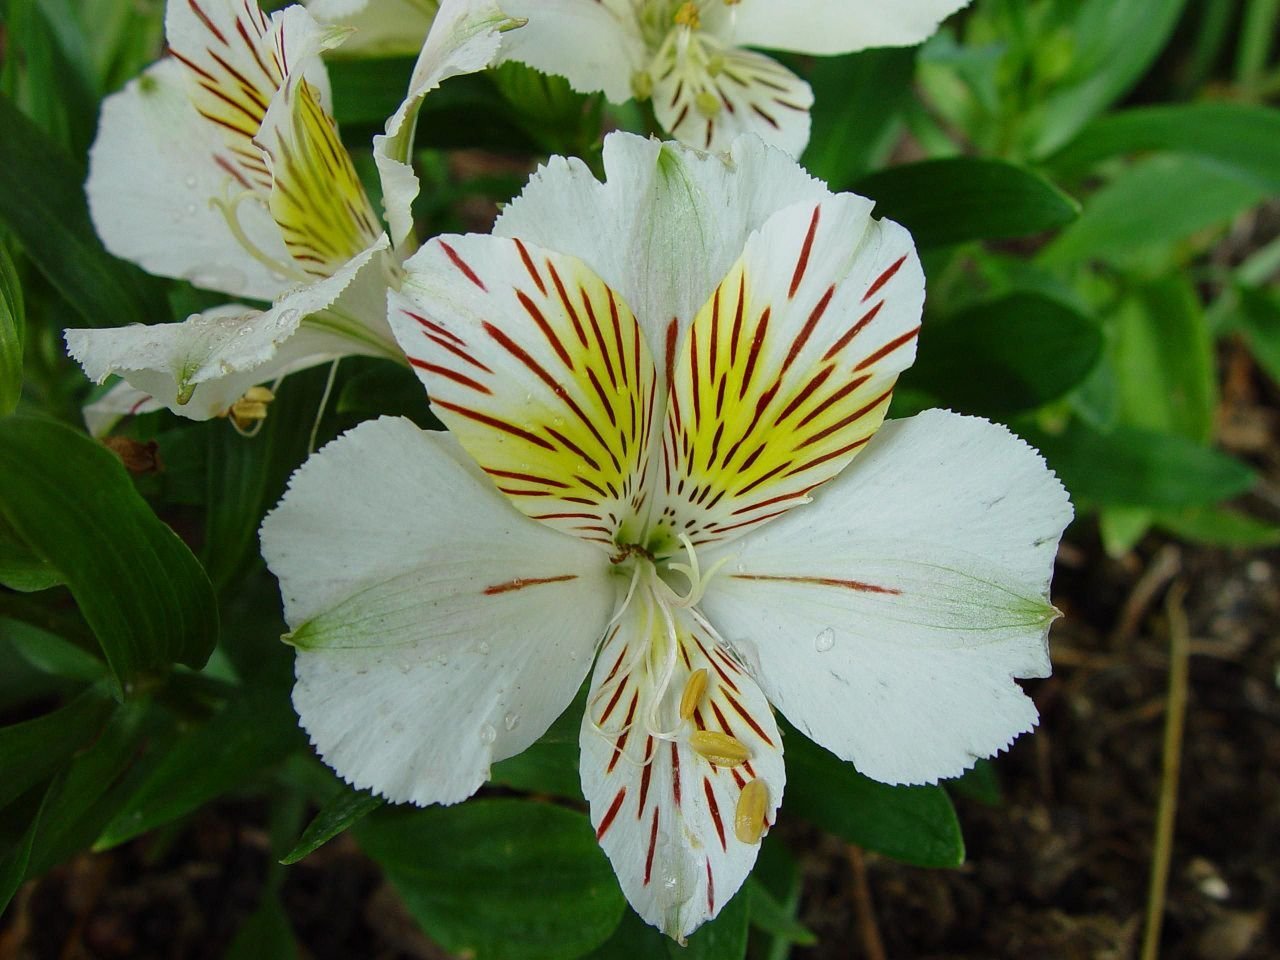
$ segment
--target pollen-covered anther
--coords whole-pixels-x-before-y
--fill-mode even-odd
[[[689,736],[689,746],[701,756],[716,766],[735,767],[747,762],[752,757],[748,747],[736,738],[718,731],[698,730]]]
[[[764,780],[757,778],[747,783],[741,792],[735,810],[734,830],[736,838],[745,844],[755,844],[759,842],[764,829],[769,796],[769,790]]]
[[[243,396],[230,406],[225,414],[239,430],[244,431],[265,420],[268,412],[268,406],[274,399],[274,393],[266,386],[253,386]]]
[[[700,668],[689,676],[682,694],[679,706],[679,714],[682,720],[688,720],[692,718],[695,711],[700,705],[708,686],[708,669]]]
[[[698,93],[695,99],[695,105],[699,113],[703,116],[709,119],[716,117],[722,108],[720,99],[714,94],[707,90],[703,90]]]
[[[636,71],[631,74],[631,88],[633,96],[637,101],[647,100],[652,96],[654,85],[653,76],[647,71]]]
[[[701,25],[697,4],[689,0],[678,8],[674,16],[674,25],[687,27],[693,30],[699,30]]]

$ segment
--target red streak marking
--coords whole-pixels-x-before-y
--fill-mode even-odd
[[[564,489],[569,489],[569,485],[559,481],[530,474],[524,473],[500,470],[483,466],[483,471],[490,475],[528,482],[547,485]],[[594,519],[594,515],[584,515],[590,518]]]
[[[653,763],[649,761],[653,750],[654,739],[650,736],[646,741],[646,745],[640,789],[639,800],[637,807],[637,820],[642,817],[646,805],[647,795],[649,789]]]
[[[899,336],[866,358],[854,368],[855,372],[864,369],[882,359],[916,337],[920,328],[918,325],[917,327]]]
[[[723,849],[727,849],[724,827],[714,792],[709,780],[704,776],[703,780],[704,792],[708,803],[711,816]]]
[[[828,360],[835,356],[845,349],[855,336],[863,330],[878,314],[886,302],[882,300],[878,302],[833,345],[824,356],[823,361]]]
[[[667,328],[665,340],[665,367],[667,378],[667,383],[675,422],[679,422],[681,418],[678,396],[678,392],[675,387],[674,370],[675,362],[676,342],[678,334],[678,319],[673,317]]]
[[[252,185],[246,178],[221,156],[215,155],[213,157],[214,162],[237,181],[246,189],[252,189]]]
[[[616,674],[629,647],[624,644],[608,675],[603,682],[605,684],[612,680]],[[620,627],[615,627],[607,640],[612,640],[617,634]]]
[[[743,719],[758,737],[771,747],[776,746],[772,740],[752,716],[736,699],[727,693],[723,694],[730,705]]]
[[[254,39],[250,37],[242,21],[237,16],[236,23],[237,31],[245,42],[249,50],[262,73],[274,84],[275,79],[267,68],[260,55],[257,49],[257,44]]]
[[[740,274],[738,296],[732,333],[730,349],[731,357],[736,359],[739,345],[745,302],[745,271]]]
[[[426,361],[412,356],[406,356],[410,363],[414,367],[440,376],[481,393],[492,396],[492,391],[487,387],[471,378],[447,368]]]
[[[834,366],[826,366],[816,376],[807,381],[801,390],[775,419],[774,426],[779,425],[790,416],[809,399],[812,394],[827,380],[834,371]]]
[[[626,788],[624,785],[618,792],[596,831],[597,840],[601,840],[611,826],[623,802],[626,792]]]
[[[870,378],[869,373],[862,376],[855,378],[835,393],[825,398],[811,411],[802,418],[796,426],[796,429],[802,428],[867,382]]]
[[[775,129],[781,129],[776,119],[756,105],[752,103],[751,107],[753,111]]]
[[[716,525],[716,533],[724,533],[736,529],[757,524],[781,515],[787,511],[778,511],[738,523],[727,525]]]
[[[572,360],[542,313],[529,297],[522,291],[516,290],[517,297],[526,311],[539,327],[550,344],[558,355],[565,367],[573,369]],[[486,328],[491,327],[486,322]]]
[[[487,287],[470,266],[456,252],[452,246],[440,239],[439,244],[453,264],[478,288],[487,293]]]
[[[714,884],[710,861],[705,861],[707,881],[707,899],[708,913],[714,913]]]
[[[433,406],[438,406],[456,413],[467,418],[518,437],[544,449],[551,451],[555,450],[554,446],[539,437],[513,425],[468,408],[439,399],[432,400]]]
[[[730,574],[732,578],[760,582],[783,582],[843,588],[856,591],[890,595],[901,595],[902,590],[872,584],[860,581],[823,577],[751,574]]]
[[[863,298],[863,302],[865,302],[875,295],[900,269],[907,258],[905,254],[884,271],[871,285]]]
[[[507,582],[487,587],[482,591],[484,595],[495,595],[524,589],[528,587],[568,581],[577,579],[577,575],[559,575],[554,577],[538,578],[517,578]]]
[[[866,405],[858,410],[810,437],[800,444],[797,449],[802,449],[824,439],[829,435],[842,429],[859,420],[876,407],[885,402],[892,396],[892,385],[890,388]]]
[[[643,884],[647,886],[651,880],[652,865],[655,853],[658,828],[659,808],[655,806],[653,815],[647,854],[646,856],[645,869]]]
[[[764,339],[766,335],[771,314],[771,307],[766,307],[762,313],[749,349],[748,359],[739,393],[739,400],[744,398],[751,381]]]
[[[740,790],[744,788],[746,783],[745,780],[735,767],[731,771],[734,781]]]
[[[681,792],[680,765],[678,751],[676,743],[673,740],[670,744],[673,782],[672,786],[675,803],[678,808],[681,804]]]
[[[546,264],[559,297],[574,327],[575,331],[582,346],[587,347],[587,339],[579,318],[568,296],[565,288],[552,262],[548,260]]]
[[[820,217],[820,206],[815,206],[801,252],[796,265],[789,291],[788,298],[794,299],[807,267]],[[829,292],[827,299],[831,296]]]
[[[545,296],[547,292],[545,285],[524,244],[518,239],[514,239],[514,243],[517,248],[526,270],[534,281],[540,292]]]
[[[215,25],[207,15],[194,0],[188,0],[188,4],[190,8],[203,23],[208,30],[225,46],[229,46],[227,39]]]
[[[625,682],[617,687],[604,712],[601,716],[598,724],[601,725],[608,719],[619,700],[626,686]]]
[[[709,360],[708,382],[712,383],[716,382],[718,346],[718,334],[720,326],[720,298],[722,285],[718,285],[714,291],[712,311],[712,320],[709,341]]]
[[[206,80],[210,83],[217,85],[218,82],[216,78],[192,61],[176,50],[171,47],[167,50],[172,56],[188,68]]]
[[[618,761],[625,751],[625,747],[631,729],[630,725],[634,717],[638,701],[638,688],[634,693],[623,723],[624,731],[616,742],[613,755],[606,769],[606,773],[612,773]]]
[[[698,646],[704,657],[713,667],[723,683],[736,692],[740,692],[736,685],[716,659],[710,655],[699,639],[695,635],[694,639]]]
[[[149,395],[148,395],[141,398],[131,406],[128,412],[129,417],[135,415],[140,408],[148,401],[153,398]]]
[[[455,334],[438,324],[428,319],[421,315],[409,311],[405,311],[406,315],[417,322],[426,329],[442,337],[449,339],[459,346],[466,346],[466,342]]]
[[[782,366],[779,377],[785,373],[803,348],[807,342],[820,319],[825,312],[834,294],[835,286],[832,284],[814,307],[799,334],[793,342],[790,350]]]
[[[540,520],[565,519],[598,519],[598,515],[591,513],[550,513],[546,514],[531,515],[531,519]]]
[[[864,445],[870,440],[870,435],[847,445],[811,461],[803,463],[789,471],[783,476],[789,476],[809,470],[823,463],[836,458]]]

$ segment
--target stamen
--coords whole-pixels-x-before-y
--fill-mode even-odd
[[[736,838],[745,844],[755,844],[759,842],[764,829],[766,812],[769,800],[769,792],[766,782],[758,778],[751,781],[742,789],[736,806],[734,830]]]
[[[252,437],[259,431],[267,416],[268,406],[274,399],[274,391],[264,386],[255,386],[248,389],[242,397],[233,403],[223,415],[228,418],[237,432],[247,437]]]
[[[256,198],[255,191],[245,190],[229,198],[211,197],[209,201],[210,206],[219,210],[223,215],[228,228],[245,251],[274,274],[302,283],[309,283],[316,279],[307,275],[294,265],[272,257],[260,249],[248,236],[239,220],[238,210],[241,203],[248,198]]]
[[[686,27],[692,30],[700,30],[700,17],[697,4],[691,0],[687,0],[676,12],[673,19],[675,25]]]
[[[669,586],[665,588],[670,595],[672,605],[682,608],[693,608],[701,599],[711,580],[721,567],[728,561],[728,557],[722,558],[703,576],[700,571],[699,561],[693,543],[687,534],[681,533],[677,536],[685,548],[690,560],[688,564],[675,563],[669,564],[669,568],[684,575],[689,580],[690,588],[684,596],[675,593]]]
[[[708,669],[700,668],[689,676],[680,701],[679,714],[682,720],[688,720],[692,718],[695,710],[700,704],[708,686]]]
[[[700,755],[717,766],[736,767],[748,761],[751,757],[751,750],[743,743],[730,735],[717,731],[699,730],[691,734],[688,741],[691,748]]]

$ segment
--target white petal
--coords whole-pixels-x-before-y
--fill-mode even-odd
[[[251,386],[337,357],[351,354],[396,355],[396,348],[367,327],[325,316],[315,317],[307,329],[301,330],[304,320],[334,304],[345,291],[371,283],[384,285],[381,261],[388,242],[385,236],[332,277],[298,289],[264,312],[236,304],[215,308],[176,324],[133,325],[117,328],[66,330],[68,350],[95,383],[117,374],[173,411],[193,419],[205,419],[222,413]]]
[[[941,411],[930,411],[908,420],[886,423],[862,455],[814,500],[705,559],[730,558],[706,591],[702,607],[718,630],[753,665],[770,700],[806,734],[871,777],[890,783],[922,783],[957,775],[980,759],[1003,749],[1038,721],[1035,707],[1012,678],[1048,675],[1047,631],[1056,613],[1047,601],[1056,545],[1072,513],[1066,493],[1037,453],[1002,426]]]
[[[307,9],[319,21],[351,27],[355,32],[339,48],[338,55],[345,57],[364,56],[390,57],[414,55],[420,50],[439,5],[435,0],[308,0]]]
[[[522,62],[542,72],[565,77],[573,89],[583,92],[602,91],[611,102],[620,103],[630,99],[632,74],[646,67],[646,52],[634,5],[620,0],[503,0],[503,8],[512,17],[528,19],[526,26],[505,35],[502,48],[502,59]]]
[[[90,169],[86,190],[94,226],[108,250],[154,274],[184,279],[204,288],[269,301],[283,290],[287,281],[250,256],[228,228],[224,214],[209,201],[245,189],[219,160],[222,140],[189,103],[184,67],[171,58],[157,63],[103,103],[98,134],[90,154]],[[239,204],[240,223],[249,239],[270,257],[286,262],[289,258],[276,226],[264,204],[249,199]]]
[[[292,640],[298,647],[294,704],[320,755],[347,781],[397,801],[450,804],[466,798],[486,780],[491,762],[514,755],[536,740],[567,705],[587,673],[593,648],[616,597],[607,562],[598,551],[524,518],[500,496],[445,434],[423,432],[406,420],[385,418],[364,423],[312,456],[292,478],[288,493],[262,526],[263,555],[280,581]]]
[[[724,48],[695,34],[682,58],[676,30],[658,53],[651,71],[654,76],[653,104],[657,121],[678,140],[711,152],[725,151],[739,134],[751,133],[797,158],[808,144],[813,94],[808,84],[771,58],[748,50]],[[715,66],[709,69],[707,58],[714,58]]]
[[[734,822],[744,785],[760,779],[767,793],[763,825],[773,824],[786,785],[781,742],[770,708],[756,683],[685,613],[675,621],[680,647],[670,682],[663,691],[658,684],[663,659],[649,651],[665,648],[665,623],[656,607],[638,596],[608,639],[599,656],[580,736],[583,793],[591,804],[591,821],[631,906],[644,919],[679,941],[719,912],[738,890],[754,864],[759,845],[737,837]],[[689,746],[689,736],[694,730],[727,733],[748,748],[751,757],[741,766],[717,766]],[[679,706],[690,675],[705,669],[709,683],[692,716],[680,722]],[[651,736],[655,722],[659,730],[676,732],[673,740]]]
[[[784,7],[775,0],[742,0],[732,7],[714,3],[703,20],[705,28],[736,44],[814,54],[841,54],[874,47],[905,46],[918,44],[933,34],[942,20],[968,4],[969,0],[788,0]]]
[[[411,235],[413,223],[411,206],[419,191],[419,182],[410,161],[417,114],[426,95],[449,78],[483,70],[492,63],[498,52],[501,30],[512,26],[512,20],[491,0],[443,0],[417,60],[406,99],[386,124],[385,133],[374,137],[373,150],[383,189],[383,205],[394,246],[399,250]]]
[[[163,410],[165,405],[157,401],[147,392],[138,389],[122,379],[97,399],[85,405],[81,413],[91,437],[101,437],[107,435],[122,418]]]
[[[824,185],[809,176],[791,157],[748,134],[734,142],[727,157],[706,154],[678,144],[664,143],[615,132],[606,138],[603,157],[607,182],[599,183],[580,160],[554,157],[534,175],[521,195],[507,206],[495,225],[494,235],[518,238],[581,258],[630,305],[656,354],[665,340],[668,322],[677,317],[681,335],[743,250],[747,237],[782,207],[801,202],[815,203],[830,195]]]

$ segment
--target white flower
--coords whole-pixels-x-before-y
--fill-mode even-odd
[[[528,18],[529,26],[506,37],[503,56],[564,77],[579,91],[602,91],[612,102],[651,96],[657,121],[679,140],[706,150],[723,151],[740,132],[752,132],[797,157],[808,142],[813,95],[807,84],[773,59],[743,48],[754,47],[811,54],[841,54],[873,47],[913,45],[927,39],[943,19],[967,4],[969,0],[670,0],[507,0],[502,7],[513,17]]]
[[[116,373],[126,381],[86,412],[98,429],[109,427],[115,413],[141,396],[197,420],[224,414],[250,387],[350,353],[404,359],[386,320],[386,291],[399,283],[400,266],[333,121],[328,80],[319,54],[342,40],[351,29],[322,26],[300,5],[266,17],[253,0],[170,0],[165,17],[170,54],[105,102],[86,187],[94,224],[108,249],[155,274],[184,279],[206,289],[272,303],[267,310],[236,303],[218,307],[177,323],[65,332],[69,351],[97,383]],[[468,55],[445,42],[458,36],[455,20],[476,18],[485,4],[447,0],[433,62],[420,62],[418,73],[438,85]],[[389,216],[396,224],[409,225],[408,198]],[[490,58],[498,43],[496,33],[487,43]]]
[[[416,804],[461,802],[485,782],[491,763],[524,751],[563,710],[596,662],[581,733],[581,778],[597,834],[635,911],[679,939],[716,914],[744,881],[784,793],[783,745],[769,703],[815,740],[880,781],[917,784],[956,775],[1036,724],[1036,709],[1012,678],[1047,675],[1048,583],[1057,542],[1072,513],[1064,490],[1032,449],[998,425],[937,410],[880,427],[895,379],[912,360],[925,290],[920,264],[905,229],[870,217],[871,201],[828,191],[782,153],[746,136],[725,158],[617,133],[605,141],[603,185],[579,161],[553,158],[498,220],[494,235],[436,237],[407,263],[408,279],[393,300],[392,324],[450,434],[425,432],[397,418],[364,423],[308,460],[261,531],[265,558],[279,579],[297,656],[294,704],[320,755],[353,785]]]
[[[438,0],[307,0],[306,7],[318,21],[352,27],[355,32],[339,51],[341,56],[382,56],[413,55],[419,52],[440,5]]]

